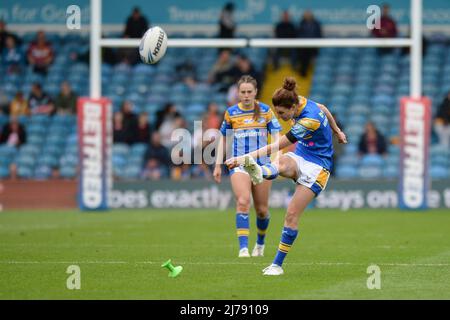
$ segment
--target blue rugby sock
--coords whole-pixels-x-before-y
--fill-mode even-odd
[[[263,175],[263,178],[267,180],[272,180],[278,177],[279,173],[278,168],[271,163],[269,163],[261,166]]]
[[[244,248],[248,248],[249,225],[249,217],[248,213],[236,213],[236,226],[240,249]]]
[[[298,230],[295,230],[284,226],[277,253],[273,262],[273,264],[276,264],[280,266],[283,264],[284,259],[289,251],[298,234]]]
[[[262,245],[264,244],[265,237],[266,235],[266,231],[268,227],[270,219],[269,213],[265,218],[259,218],[257,215],[257,222],[256,220],[257,228],[257,244]]]

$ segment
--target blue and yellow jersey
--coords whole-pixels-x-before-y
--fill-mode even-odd
[[[248,110],[244,109],[240,103],[232,106],[227,109],[224,116],[224,120],[220,129],[222,135],[227,136],[227,129],[228,131],[228,137],[231,133],[233,138],[231,149],[232,157],[240,156],[256,150],[267,145],[268,141],[268,134],[276,133],[280,131],[281,127],[277,119],[268,105],[258,102],[261,110],[259,119],[254,120],[254,109]],[[264,164],[270,161],[270,159],[267,155],[266,157],[262,157],[257,160],[260,165]]]
[[[293,124],[290,131],[286,135],[291,142],[298,142],[294,153],[309,161],[315,163],[328,170],[331,170],[333,164],[332,157],[333,153],[332,136],[332,132],[326,116],[319,107],[317,103],[311,100],[304,98],[304,99],[297,113],[294,115]]]

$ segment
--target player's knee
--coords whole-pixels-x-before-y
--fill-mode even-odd
[[[268,214],[268,206],[267,205],[263,205],[255,207],[255,209],[257,217],[263,219],[264,217],[265,219]]]
[[[280,174],[281,173],[289,174],[292,170],[290,163],[291,162],[289,157],[285,156],[284,156],[280,158],[279,162],[279,166],[278,166]]]
[[[288,164],[286,159],[285,157],[281,157],[279,161],[278,168],[280,172],[285,172],[287,168],[287,164]]]
[[[285,219],[285,225],[292,228],[296,228],[298,224],[298,216],[297,212],[296,212],[289,210],[288,209]]]
[[[236,204],[239,211],[243,212],[247,212],[249,210],[250,206],[250,198],[248,197],[242,196],[238,196],[236,200]]]

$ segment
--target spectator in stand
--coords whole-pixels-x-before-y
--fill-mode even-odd
[[[148,143],[150,139],[151,131],[152,131],[149,122],[148,117],[148,113],[146,112],[142,112],[144,113],[139,114],[138,121],[138,126],[137,141],[135,142],[144,143]]]
[[[1,53],[6,46],[6,44],[7,38],[10,36],[14,38],[16,45],[22,44],[19,38],[14,34],[8,31],[6,27],[6,23],[4,20],[0,20],[0,51]]]
[[[219,23],[219,38],[223,38],[225,39],[230,38],[234,38],[236,28],[236,24],[234,19],[234,15],[235,5],[231,2],[227,2],[220,12]],[[219,54],[224,50],[232,50],[229,48],[219,48]]]
[[[126,23],[126,27],[124,31],[123,38],[141,38],[147,30],[149,28],[149,24],[146,18],[141,13],[140,8],[136,7],[132,10],[132,14],[128,18]],[[134,65],[140,61],[139,53],[137,49],[131,48],[120,48],[118,52],[120,62],[125,64]]]
[[[196,67],[192,60],[190,59],[186,59],[181,63],[176,65],[176,70],[177,80],[186,84],[189,88],[193,89],[196,85],[198,80],[197,78]]]
[[[159,128],[159,132],[161,136],[161,141],[162,145],[171,150],[172,148],[177,142],[172,140],[172,133],[177,129],[186,128],[186,123],[185,119],[181,116],[176,116],[174,117],[166,118]]]
[[[147,18],[144,16],[142,14],[139,7],[135,7],[132,12],[130,16],[127,19],[126,26],[124,32],[124,37],[129,38],[141,38],[148,29],[149,28],[149,24]]]
[[[259,83],[261,82],[260,75],[248,57],[243,54],[239,54],[236,59],[235,63],[233,67],[230,71],[230,73],[233,78],[232,82],[237,83],[240,78],[245,75],[249,75],[256,79]],[[258,91],[261,89],[259,84],[258,86]]]
[[[219,108],[217,104],[218,103],[212,102],[208,104],[207,111],[203,117],[203,121],[205,125],[205,130],[212,129],[219,129],[221,125],[222,121],[222,117],[219,111]]]
[[[387,146],[385,137],[377,130],[375,126],[372,122],[368,122],[365,127],[365,131],[360,138],[359,145],[359,151],[360,155],[373,154],[386,155],[387,150]]]
[[[398,34],[396,23],[394,19],[390,15],[390,7],[388,4],[384,4],[382,8],[382,13],[380,21],[380,29],[374,28],[372,31],[372,36],[379,38],[393,38],[397,37],[397,32]],[[395,48],[391,48],[385,47],[387,48],[378,48],[378,52],[382,55],[391,53]]]
[[[29,115],[28,101],[25,98],[22,91],[18,91],[12,101],[11,100],[10,108],[9,112],[10,116],[14,116]]]
[[[219,38],[234,38],[234,34],[236,29],[236,25],[233,14],[234,14],[235,7],[234,3],[228,1],[222,9],[220,14],[219,23]]]
[[[164,147],[161,143],[161,137],[158,131],[154,131],[151,136],[151,139],[146,152],[145,157],[145,162],[144,169],[142,175],[143,179],[158,180],[163,177],[167,177],[171,163],[170,155],[168,149]]]
[[[439,139],[439,143],[443,148],[448,149],[450,148],[450,90],[447,95],[442,102],[439,107],[435,118],[434,125],[434,129]]]
[[[282,14],[281,21],[276,24],[274,32],[275,38],[297,38],[297,31],[294,25],[291,21],[289,13],[286,9]],[[290,58],[292,67],[295,67],[297,63],[297,53],[296,49],[285,49],[275,48],[273,51],[273,55],[272,59],[274,68],[276,71],[279,67],[279,60],[281,56],[288,55]]]
[[[61,90],[56,99],[55,104],[56,109],[57,113],[64,114],[76,114],[76,110],[77,96],[72,90],[71,86],[70,85],[67,81],[63,81],[61,84]]]
[[[211,84],[219,84],[219,91],[226,92],[228,89],[235,81],[231,73],[230,72],[233,67],[233,63],[230,49],[226,49],[221,51],[217,60],[210,71],[208,75],[208,82]]]
[[[123,123],[123,114],[120,112],[115,112],[113,116],[113,142],[116,143],[126,143],[126,137],[124,128]]]
[[[176,117],[181,116],[177,109],[176,105],[170,102],[165,104],[163,109],[157,111],[156,115],[156,119],[155,128],[158,131],[162,124],[166,119],[171,119]]]
[[[208,104],[208,108],[202,118],[201,125],[202,123],[202,130],[194,130],[193,138],[192,140],[193,152],[198,152],[198,150],[202,150],[202,154],[205,155],[203,152],[206,147],[211,143],[218,140],[221,136],[219,131],[222,121],[218,106],[214,101]],[[211,156],[211,158],[214,158],[212,154],[209,154],[205,156]],[[209,161],[212,165],[213,160]],[[210,151],[214,152],[214,148]]]
[[[54,105],[52,99],[47,93],[43,91],[41,85],[38,83],[34,83],[31,89],[31,93],[28,99],[28,104],[31,114],[42,114],[53,115],[55,111]]]
[[[4,125],[0,137],[0,144],[6,143],[8,146],[18,147],[26,142],[26,133],[24,127],[20,124],[16,116],[11,116],[9,123]]]
[[[127,66],[133,66],[139,62],[140,60],[139,51],[134,48],[119,48],[117,52],[120,65],[121,64],[123,64]],[[123,37],[127,38],[129,37],[125,36]]]
[[[27,55],[28,60],[29,64],[33,67],[34,72],[46,75],[48,68],[52,63],[54,58],[54,53],[51,45],[46,39],[45,33],[42,31],[38,31],[37,36],[35,41],[30,44]]]
[[[181,163],[183,164],[177,165],[172,167],[171,174],[171,179],[177,181],[183,181],[190,180],[191,178],[191,165],[186,163]]]
[[[137,141],[138,131],[138,120],[137,116],[133,111],[133,105],[130,101],[126,100],[123,103],[121,108],[121,112],[123,116],[123,127],[125,134],[125,143],[129,144],[133,144]]]
[[[310,10],[306,10],[303,14],[303,16],[299,26],[298,33],[298,38],[322,38],[322,33],[321,26],[320,22],[316,20],[313,14]],[[304,77],[306,77],[310,64],[312,59],[316,57],[318,50],[317,48],[302,48],[298,50],[300,63],[300,74]]]
[[[16,41],[13,36],[9,35],[6,39],[6,44],[2,52],[2,62],[6,69],[6,73],[11,74],[16,74],[21,73],[22,69],[24,65],[24,55],[21,49],[17,47]]]

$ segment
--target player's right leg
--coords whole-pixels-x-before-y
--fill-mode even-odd
[[[314,198],[315,194],[311,189],[302,185],[298,185],[294,194],[288,206],[283,230],[277,252],[272,264],[263,270],[263,275],[281,275],[284,273],[282,267],[283,262],[286,256],[293,244],[298,234],[298,224],[299,218],[305,209]]]
[[[251,191],[251,181],[249,176],[246,172],[239,168],[234,168],[230,178],[233,192],[235,196],[236,204],[236,225],[237,235],[239,242],[239,257],[250,257],[248,249],[249,225],[249,215]]]

